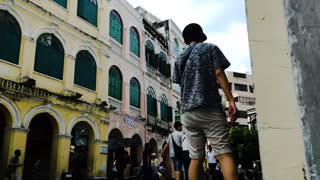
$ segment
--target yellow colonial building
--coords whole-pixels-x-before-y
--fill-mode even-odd
[[[13,155],[14,150],[20,149],[22,153],[20,161],[23,165],[18,171],[19,179],[30,179],[37,176],[46,179],[59,179],[62,173],[69,171],[76,166],[82,171],[81,176],[90,179],[102,179],[106,178],[107,151],[109,107],[107,102],[108,94],[108,60],[108,20],[109,16],[107,1],[95,0],[32,0],[24,1],[0,0],[0,178],[4,175],[8,162]],[[74,161],[77,157],[81,157],[82,162]]]

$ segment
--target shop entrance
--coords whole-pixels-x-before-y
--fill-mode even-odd
[[[92,152],[92,147],[94,139],[94,135],[93,131],[91,127],[88,123],[84,122],[79,122],[73,127],[72,131],[72,135],[70,151],[69,170],[73,175],[73,179],[81,180],[85,180],[88,179],[89,170],[90,170],[93,165],[93,157],[90,158],[89,156]]]
[[[3,176],[7,167],[6,165],[8,162],[8,158],[9,160],[10,156],[13,156],[13,152],[8,152],[9,148],[9,139],[8,134],[6,130],[6,128],[12,127],[12,118],[10,113],[6,107],[0,104],[0,177],[4,177]]]
[[[154,153],[158,156],[158,146],[156,141],[154,141],[156,140],[152,138],[149,142],[151,150],[151,154]]]
[[[53,142],[57,142],[54,140],[54,136],[58,134],[58,126],[55,120],[52,116],[47,113],[42,113],[35,116],[31,121],[29,128],[29,133],[28,133],[26,149],[23,173],[23,180],[42,179],[51,179],[52,174],[55,170],[55,167],[57,147],[53,147]]]

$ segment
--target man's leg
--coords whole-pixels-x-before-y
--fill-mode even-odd
[[[221,167],[223,175],[225,180],[238,180],[237,172],[236,169],[234,160],[232,154],[228,153],[226,154],[224,154],[217,156],[218,161],[219,160]]]
[[[205,159],[192,159],[190,163],[189,170],[189,180],[201,180],[200,178],[201,170],[204,160]]]

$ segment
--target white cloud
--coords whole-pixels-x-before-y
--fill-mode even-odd
[[[173,19],[181,30],[188,24],[192,22],[195,22],[201,25],[208,37],[207,41],[218,45],[232,64],[228,70],[251,73],[250,59],[249,54],[249,49],[246,23],[244,17],[238,17],[237,15],[245,12],[244,5],[240,6],[239,3],[233,8],[233,0],[161,0],[163,1],[155,0],[127,0],[135,7],[139,5],[157,17],[162,20],[169,19]]]
[[[215,32],[208,32],[207,34],[208,38],[207,42],[213,43],[217,45],[224,53],[227,58],[231,63],[231,67],[227,70],[242,72],[247,72],[251,73],[250,59],[249,54],[249,45],[248,41],[247,28],[246,24],[242,23],[231,23],[230,25],[229,23],[227,30],[224,32],[217,33]]]

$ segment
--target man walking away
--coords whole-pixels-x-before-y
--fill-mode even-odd
[[[167,138],[167,143],[164,147],[162,153],[161,151],[161,156],[164,157],[164,156],[168,150],[169,149],[170,156],[172,160],[174,167],[175,174],[176,180],[182,180],[182,140],[183,134],[182,129],[182,125],[180,122],[176,122],[175,121],[174,126],[175,131],[169,135],[168,140]]]
[[[189,149],[191,160],[189,171],[189,180],[195,180],[199,179],[200,169],[203,163],[205,156],[205,145],[208,141],[213,148],[217,159],[220,161],[225,180],[237,180],[237,175],[234,160],[231,154],[232,153],[229,141],[226,116],[221,104],[221,97],[218,90],[218,82],[223,90],[229,102],[229,114],[231,121],[236,121],[236,107],[234,99],[231,93],[230,86],[224,71],[230,64],[218,47],[209,43],[203,43],[207,38],[200,25],[193,23],[186,26],[183,31],[183,36],[185,43],[190,46],[184,50],[175,62],[173,82],[181,86],[181,113],[182,122],[186,138],[190,142]]]

